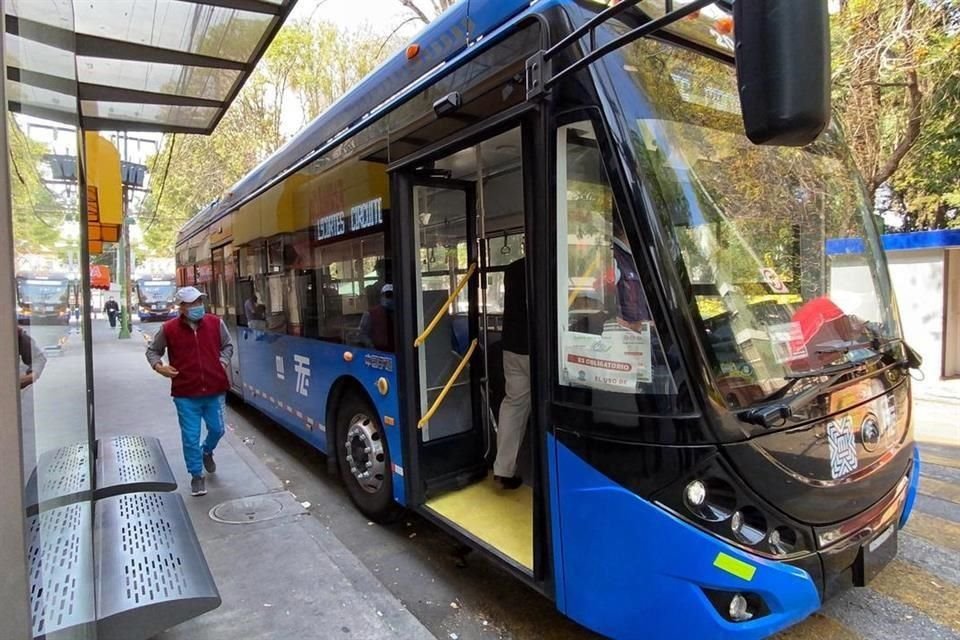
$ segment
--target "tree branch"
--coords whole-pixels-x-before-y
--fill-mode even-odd
[[[897,171],[903,159],[915,144],[920,135],[922,122],[922,111],[923,95],[920,89],[918,74],[915,64],[906,70],[909,107],[907,126],[903,136],[895,147],[891,155],[875,174],[871,185],[874,191]],[[913,29],[917,0],[907,0],[904,6],[901,23],[906,50],[910,58],[915,61],[916,55]]]
[[[419,19],[425,24],[429,24],[430,20],[428,17],[419,6],[417,6],[413,0],[399,0],[400,3],[406,8],[414,13],[418,19]]]
[[[900,163],[916,142],[920,135],[922,119],[922,94],[920,90],[916,70],[909,70],[907,73],[909,81],[907,85],[909,94],[910,106],[909,117],[906,130],[902,138],[895,148],[892,154],[878,171],[874,178],[872,186],[874,190],[889,179],[899,168]]]

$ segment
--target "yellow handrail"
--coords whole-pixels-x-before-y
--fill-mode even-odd
[[[436,327],[449,307],[460,293],[477,270],[477,263],[472,263],[467,272],[450,295],[444,304],[440,308],[431,322],[414,342],[414,347],[420,347]]]
[[[429,421],[439,408],[455,382],[459,377],[463,370],[467,365],[477,346],[478,340],[475,338],[472,342],[467,352],[464,356],[456,369],[426,414],[422,417],[418,423],[418,428],[422,429],[425,424]]]

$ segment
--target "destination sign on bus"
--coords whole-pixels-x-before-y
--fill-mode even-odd
[[[383,221],[382,198],[377,198],[351,207],[349,215],[341,211],[319,218],[316,222],[316,239],[323,240],[333,238],[380,225]]]

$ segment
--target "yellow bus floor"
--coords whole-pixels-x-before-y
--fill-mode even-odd
[[[515,490],[501,490],[494,483],[491,475],[484,480],[454,492],[445,494],[427,501],[426,506],[498,552],[531,571],[533,567],[533,500],[532,489],[525,485]]]

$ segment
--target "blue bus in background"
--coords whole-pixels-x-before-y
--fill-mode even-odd
[[[357,507],[372,520],[390,521],[405,507],[426,516],[553,600],[562,613],[607,637],[759,638],[803,620],[843,588],[864,585],[893,558],[916,491],[919,462],[912,435],[909,369],[918,362],[902,336],[878,232],[838,126],[830,121],[827,1],[587,0],[462,0],[305,129],[182,228],[177,243],[177,284],[202,286],[235,335],[234,393],[327,455]],[[518,373],[504,370],[505,272],[514,264],[526,283],[530,418],[518,458],[519,489],[506,492],[491,480],[501,402]],[[860,238],[850,253],[827,253],[826,239]]]
[[[174,317],[178,314],[178,308],[174,300],[177,288],[175,276],[171,274],[139,277],[136,281],[137,312],[141,322],[156,321],[164,321]]]

